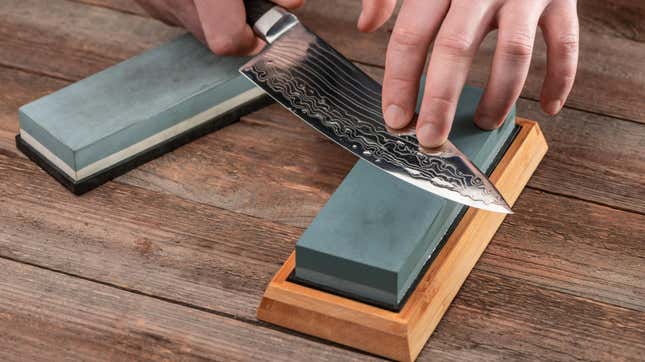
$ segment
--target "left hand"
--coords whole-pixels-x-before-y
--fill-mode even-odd
[[[258,53],[266,45],[254,33],[250,26],[246,22],[245,6],[243,0],[134,0],[152,16],[169,25],[182,26],[203,42],[215,53],[219,55],[246,55]],[[303,0],[272,0],[272,2],[288,9],[295,9],[303,4]]]
[[[575,0],[404,0],[387,49],[382,101],[384,118],[389,127],[397,129],[407,126],[414,114],[420,80],[430,45],[434,40],[434,46],[429,62],[424,94],[417,122],[416,136],[422,146],[437,147],[444,143],[449,133],[459,97],[474,56],[486,34],[498,28],[498,40],[486,89],[475,115],[475,123],[482,129],[493,129],[500,125],[521,93],[529,68],[537,26],[542,29],[547,46],[547,70],[540,97],[542,109],[552,116],[560,111],[572,87],[576,71],[578,54],[578,21]],[[396,0],[363,0],[363,10],[357,26],[362,31],[373,31],[387,21],[396,6]]]

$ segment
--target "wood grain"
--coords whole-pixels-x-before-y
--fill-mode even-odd
[[[344,152],[276,105],[272,106],[245,118],[242,122],[197,141],[127,174],[118,181],[182,196],[188,199],[302,227],[308,224],[356,159]],[[573,110],[566,110],[553,120],[543,116],[534,102],[520,101],[518,113],[535,117],[539,120],[552,149],[529,185],[533,187],[642,213],[645,212],[645,185],[641,180],[645,171],[645,154],[638,151],[644,147],[645,129],[637,124]],[[7,131],[2,138],[6,151],[16,153],[12,139],[18,128],[15,110],[18,106],[67,84],[63,81],[45,78],[22,72],[0,68],[0,78],[5,90],[0,96],[0,128]],[[246,168],[246,162],[266,164],[267,168],[262,167]],[[378,77],[382,71],[370,67],[370,72]],[[294,145],[299,151],[295,153],[286,145]],[[222,174],[221,169],[233,170]],[[280,202],[275,201],[278,194]]]
[[[645,337],[645,315],[641,312],[567,296],[557,291],[537,287],[515,278],[492,274],[485,274],[474,270],[465,283],[420,356],[418,360],[450,360],[454,361],[475,360],[481,361],[518,360],[559,360],[564,361],[583,360],[596,361],[619,360],[639,361],[645,352],[645,346],[641,342]]]
[[[267,282],[290,252],[299,233],[298,229],[243,216],[223,210],[130,186],[111,183],[81,198],[73,197],[27,160],[0,155],[0,174],[10,176],[0,179],[0,202],[8,207],[1,209],[0,255],[52,268],[117,286],[214,310],[246,320],[252,320],[257,303]],[[526,189],[516,208],[517,215],[510,216],[490,245],[495,254],[485,253],[470,278],[496,276],[522,286],[527,294],[543,293],[543,289],[554,290],[559,299],[575,300],[589,308],[606,303],[636,306],[642,310],[645,303],[643,287],[630,273],[638,269],[645,253],[638,232],[602,233],[575,246],[577,252],[545,254],[534,248],[530,273],[521,272],[525,261],[512,259],[499,261],[508,250],[527,248],[540,239],[544,245],[562,242],[561,235],[574,235],[590,225],[605,228],[603,221],[632,219],[625,225],[644,224],[643,217],[599,206],[591,207],[590,219],[583,219],[573,228],[567,223],[554,221],[550,224],[535,223],[527,216],[528,224],[512,222],[519,215],[529,215],[536,205],[560,205],[563,210],[576,210],[582,202]],[[627,271],[616,269],[612,258],[603,258],[605,245],[613,240],[622,244],[616,250]],[[529,328],[541,331],[530,335],[538,339],[525,341],[527,349],[520,349],[520,353],[531,355],[541,336],[549,330],[537,320]],[[577,309],[569,309],[566,323],[576,325],[576,330],[584,330],[590,321]],[[568,268],[577,268],[577,278],[569,279],[565,268],[562,277],[551,275],[558,272],[552,265],[566,264],[568,259],[574,261]],[[505,294],[486,296],[500,298],[509,304],[508,308],[524,308],[522,299],[509,300]],[[473,326],[460,340],[488,338]],[[497,240],[510,243],[504,236],[509,229],[519,237],[515,244],[496,246]],[[617,287],[626,280],[632,284],[633,294],[615,293]],[[482,296],[476,291],[469,291],[475,304]],[[496,350],[504,350],[503,345],[490,340]],[[563,345],[558,353],[565,353],[572,347]],[[597,255],[578,260],[576,255]],[[496,326],[509,333],[507,324]],[[631,314],[635,310],[613,307]],[[591,284],[584,276],[594,274]],[[449,311],[444,320],[451,319]]]
[[[135,187],[111,183],[79,198],[71,194],[27,160],[0,156],[0,202],[3,206],[0,210],[0,255],[85,277],[206,308],[252,320],[263,288],[279,264],[289,253],[300,233],[298,229],[208,206],[189,202],[174,196],[160,194]]]
[[[638,42],[645,42],[645,22],[642,21],[645,14],[645,3],[637,1],[627,0],[578,0],[578,13],[581,20],[581,28],[591,34],[599,34],[608,35]]]
[[[150,15],[142,8],[137,4],[135,0],[71,0],[71,1],[79,3],[102,7],[130,14],[134,14],[146,17],[150,17]]]
[[[136,294],[0,258],[0,270],[6,271],[0,281],[0,355],[2,361],[117,360],[157,361],[162,360],[203,361],[215,358],[230,361],[267,360],[368,360],[364,355],[253,324]]]
[[[557,117],[552,119],[542,114],[535,102],[520,101],[518,114],[540,121],[553,150],[530,185],[545,190],[588,200],[641,213],[645,212],[645,204],[639,201],[645,197],[645,186],[641,176],[645,171],[645,156],[639,150],[644,146],[645,130],[637,125],[574,110],[566,110]],[[206,172],[221,167],[235,167],[230,160],[213,160],[220,151],[218,147],[197,150],[192,146],[180,155],[173,156],[171,164],[164,163],[153,169],[149,168],[142,173],[129,175],[121,181],[170,192],[195,201],[204,202],[300,226],[306,225],[348,170],[354,159],[336,152],[336,148],[318,138],[310,143],[300,143],[299,147],[304,153],[295,155],[307,165],[314,165],[315,173],[290,172],[298,181],[285,188],[275,184],[277,174],[248,170],[252,173],[247,179],[267,179],[266,197],[260,195],[250,202],[250,191],[238,186],[241,173],[215,177],[206,174],[197,180],[176,166],[195,163],[192,167]],[[20,60],[28,57],[34,61],[48,60],[39,71],[51,73],[50,65],[56,65],[56,75],[72,79],[100,70],[116,61],[112,58],[89,64],[75,54],[79,47],[95,53],[107,53],[111,56],[128,57],[166,36],[155,34],[163,26],[139,16],[122,14],[106,9],[57,0],[47,4],[54,10],[40,7],[28,2],[22,2],[15,9],[3,8],[9,21],[1,23],[8,29],[32,27],[34,11],[39,23],[34,26],[56,43],[57,38],[67,36],[59,28],[64,27],[68,13],[88,20],[83,22],[84,31],[75,33],[75,41],[59,44],[55,50],[59,55],[32,57],[32,48],[27,46],[16,48],[16,40],[8,40],[5,57]],[[304,127],[296,127],[298,122],[285,112],[274,112],[269,127],[254,125],[232,133],[254,135],[240,141],[242,146],[251,141],[256,144],[248,149],[252,152],[259,149],[267,158],[276,153],[275,144],[288,144],[293,134],[302,132],[302,137],[312,137],[314,133]],[[119,28],[143,28],[142,32],[120,38],[109,37],[102,31],[104,22]],[[287,131],[272,136],[271,143],[262,140],[265,131],[270,135],[274,122],[283,120]],[[305,215],[296,215],[294,205],[305,205]],[[382,69],[372,67],[367,70],[378,78],[382,76]],[[238,155],[248,147],[233,145],[231,151]],[[292,156],[276,152],[283,165]],[[271,195],[280,195],[286,198],[284,202],[276,203]],[[50,60],[51,56],[73,66],[63,66]],[[226,133],[228,144],[239,142]],[[287,174],[295,162],[282,169]],[[598,168],[603,168],[606,172],[597,172]],[[318,155],[329,155],[323,160]],[[214,168],[212,162],[221,163]],[[264,117],[264,111],[259,113],[259,117]],[[296,190],[296,197],[290,196]]]
[[[222,135],[214,134],[158,160],[82,198],[73,197],[13,148],[13,136],[17,130],[16,107],[182,33],[149,19],[128,0],[36,1],[7,0],[0,3],[0,214],[0,268],[7,274],[0,282],[0,316],[0,346],[3,359],[56,359],[104,356],[125,359],[141,353],[142,358],[182,357],[189,360],[216,358],[239,348],[241,358],[275,359],[287,355],[301,360],[300,345],[310,358],[346,359],[356,356],[256,325],[253,314],[266,283],[289,253],[302,230],[336,186],[354,161],[276,106],[246,118]],[[580,0],[583,48],[580,74],[572,105],[584,111],[568,109],[554,119],[543,116],[533,100],[519,101],[519,114],[539,120],[552,149],[516,205],[516,213],[505,221],[420,356],[420,360],[575,360],[636,360],[643,355],[645,294],[642,281],[645,198],[643,142],[643,73],[637,59],[643,58],[643,4],[628,0]],[[354,60],[381,65],[390,26],[374,34],[359,36],[353,29],[358,2],[310,2],[300,13],[308,24]],[[122,298],[127,309],[151,320],[142,327],[123,317],[123,309],[101,303],[95,318],[87,313],[98,300],[92,290]],[[543,49],[539,49],[524,96],[533,99],[539,84]],[[241,340],[267,347],[267,354],[248,357],[249,348],[224,338],[216,345],[219,329]],[[490,39],[471,73],[471,83],[484,82]],[[25,262],[69,273],[61,283],[55,280],[61,274],[25,266]],[[305,151],[296,155],[286,151],[291,141]],[[188,335],[192,351],[181,351],[186,342],[177,335]],[[378,77],[383,70],[373,66],[367,70]],[[630,122],[593,113],[603,113],[636,121]],[[172,301],[172,309],[156,298]],[[111,9],[131,9],[127,15]]]
[[[226,208],[302,227],[308,225],[319,209],[350,168],[356,158],[345,153],[276,105],[246,117],[239,123],[194,143],[157,162],[148,164],[123,177],[118,181],[145,187],[151,187],[192,200]],[[641,181],[645,171],[645,154],[639,151],[644,146],[645,128],[637,124],[568,109],[553,120],[542,115],[535,103],[522,100],[518,106],[518,114],[538,117],[551,147],[543,165],[528,185],[532,187],[641,213],[645,212],[645,184]],[[274,164],[278,166],[267,173],[261,173],[264,167],[242,170],[239,165],[250,159],[259,164]],[[243,205],[233,197],[221,195],[234,195],[239,193],[246,195],[254,193],[253,205]],[[217,170],[221,168],[236,169],[232,175],[221,175]],[[187,170],[198,170],[204,174],[197,179]],[[272,195],[280,195],[285,204],[276,204]],[[214,155],[227,154],[225,159]],[[239,183],[240,178],[248,183]],[[287,149],[286,144],[296,150]]]
[[[645,73],[639,59],[645,59],[645,47],[639,45],[645,38],[645,26],[642,20],[645,15],[645,7],[640,1],[622,0],[580,0],[578,4],[581,28],[581,47],[579,68],[577,80],[568,102],[568,106],[641,122],[645,122],[645,109],[642,104],[645,97]],[[380,66],[384,66],[385,49],[394,24],[393,18],[382,29],[370,34],[358,34],[355,23],[360,11],[360,1],[331,0],[327,1],[309,1],[297,12],[304,23],[354,61]],[[523,93],[524,97],[535,100],[539,98],[542,80],[545,74],[546,50],[542,38],[538,33],[531,70]],[[482,86],[486,84],[496,40],[494,34],[487,38],[476,58],[470,73],[469,83]],[[91,0],[132,13],[132,5],[123,5],[123,0]]]
[[[317,136],[304,125],[274,105],[240,123],[184,147],[123,177],[118,181],[153,190],[162,190],[170,201],[172,193],[203,204],[215,205],[208,210],[228,209],[283,223],[305,227],[314,216],[354,161],[329,142]],[[522,273],[524,278],[578,293],[602,294],[602,299],[637,308],[643,305],[642,288],[630,289],[638,286],[638,279],[634,275],[642,266],[636,262],[644,250],[638,246],[639,235],[631,230],[643,221],[641,217],[572,200],[561,201],[558,197],[531,191],[520,201],[517,218],[525,215],[522,210],[531,210],[521,223],[515,223],[499,238],[516,243],[507,249],[530,247],[541,241],[548,245],[560,246],[556,241],[564,235],[582,235],[593,238],[589,230],[604,231],[625,219],[630,228],[618,228],[598,240],[587,252],[595,257],[586,260],[574,282],[565,277],[549,278],[549,265],[555,261],[539,249],[533,249],[532,258],[543,257],[534,268],[535,273]],[[618,200],[616,193],[632,193],[631,205],[640,206],[638,193],[644,186],[638,183],[639,164],[635,143],[625,145],[618,142],[637,142],[642,127],[634,123],[615,121],[613,130],[624,129],[613,137],[614,142],[603,143],[602,124],[613,120],[568,110],[558,124],[543,122],[547,138],[559,137],[550,141],[551,151],[530,183],[553,190],[568,192],[595,200],[602,200],[598,195],[610,200]],[[0,79],[8,92],[1,93],[0,124],[8,130],[4,135],[8,154],[17,155],[12,138],[17,130],[17,121],[11,109],[31,94],[43,93],[64,82],[35,76],[27,73],[0,69]],[[618,187],[620,178],[606,179],[607,175],[620,171],[618,165],[599,173],[583,162],[594,162],[596,156],[585,143],[590,140],[595,144],[594,151],[635,163],[622,173],[633,172],[632,186]],[[31,167],[17,182],[36,185],[23,191],[40,195],[42,189],[56,189],[47,202],[77,202],[52,180]],[[590,281],[584,277],[595,270],[611,270],[613,258],[604,258],[604,245],[614,239],[632,244],[615,255],[627,269],[613,276],[606,272],[600,273]],[[596,124],[596,132],[558,133],[559,127],[566,128],[583,116],[592,117],[581,121]],[[518,256],[510,253],[496,262],[501,273],[518,273],[522,266],[517,261]],[[584,223],[574,222],[564,224],[550,215],[562,215],[578,220],[580,208],[584,210]],[[299,149],[311,151],[293,156],[285,147],[275,147],[279,144],[297,144]],[[544,222],[553,221],[539,227],[538,220],[531,220],[535,208],[531,205],[540,205]],[[149,213],[162,219],[174,203]],[[149,196],[140,196],[128,201],[131,208],[137,209],[136,201],[146,204]],[[253,293],[258,297],[264,282],[255,278]],[[286,252],[266,254],[276,263],[284,258]],[[289,239],[293,243],[301,232],[296,228],[285,228],[291,232]],[[569,262],[566,273],[578,272],[579,264]],[[105,191],[97,191],[102,198],[119,186],[111,184]],[[102,200],[96,207],[89,203],[84,207],[112,208]],[[580,183],[582,173],[588,172],[590,183]],[[31,237],[35,240],[47,236],[45,232]],[[556,258],[556,262],[566,254],[566,247],[561,247],[563,255]],[[245,307],[247,312],[255,306],[250,302]],[[620,292],[621,286],[627,286],[627,292]],[[571,132],[582,129],[572,125]],[[562,164],[556,163],[558,157],[564,159]],[[31,209],[28,203],[19,208]],[[201,223],[208,224],[210,218],[205,218]],[[261,274],[268,278],[270,270]],[[590,284],[598,288],[586,290]],[[32,216],[37,219],[47,219],[42,216]],[[87,254],[96,252],[90,247]],[[141,263],[135,259],[130,265]],[[268,236],[267,243],[275,242]],[[203,234],[214,233],[206,229]],[[79,239],[72,234],[66,237]],[[549,238],[541,240],[545,233]],[[201,296],[204,301],[211,297]]]
[[[173,38],[184,31],[169,27],[148,18],[120,13],[109,9],[58,0],[44,2],[37,0],[4,0],[0,5],[0,46],[4,49],[0,54],[0,64],[37,73],[68,80],[79,80],[105,68]]]
[[[621,0],[609,1],[588,0],[578,2],[581,15],[581,36],[580,59],[577,78],[567,106],[638,121],[645,122],[645,109],[642,104],[645,97],[645,72],[639,59],[645,59],[645,48],[633,40],[645,37],[642,20],[645,15],[645,7],[638,1]],[[355,23],[360,10],[360,2],[331,1],[307,3],[300,13],[302,21],[354,61],[380,66],[384,66],[385,49],[395,21],[390,20],[382,29],[370,34],[359,34],[356,30]],[[537,34],[531,70],[522,94],[526,98],[535,100],[539,97],[546,66],[546,50],[541,34]],[[496,34],[491,34],[483,43],[471,69],[468,82],[474,85],[484,86],[487,81],[491,62],[496,42]]]

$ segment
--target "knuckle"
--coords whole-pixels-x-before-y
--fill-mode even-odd
[[[407,48],[414,47],[420,47],[424,45],[427,41],[428,36],[417,31],[407,28],[399,27],[395,27],[391,37],[391,43],[395,46],[399,46]]]
[[[550,78],[558,81],[555,82],[558,84],[564,85],[573,83],[575,81],[575,77],[576,73],[575,69],[570,69],[566,68],[568,69],[563,69],[557,72],[554,72],[554,74],[550,74]]]
[[[396,87],[407,86],[413,83],[417,83],[419,80],[419,78],[412,75],[407,72],[396,71],[392,70],[392,71],[388,72],[384,78],[384,83]]]
[[[238,44],[234,39],[230,37],[218,36],[219,37],[212,38],[207,40],[208,47],[215,53],[219,55],[230,55],[235,54],[238,49]]]
[[[557,53],[567,57],[572,56],[577,56],[578,52],[579,45],[578,34],[566,34],[561,36],[560,36],[556,42],[556,49]]]
[[[429,95],[423,99],[422,111],[419,116],[420,120],[430,123],[437,123],[439,128],[451,119],[450,115],[454,110],[456,106],[456,99],[446,94],[436,94],[434,95]]]
[[[462,33],[451,33],[449,34],[444,34],[437,37],[435,44],[435,48],[442,50],[450,54],[460,56],[470,54],[473,50],[474,41]]]
[[[443,107],[450,107],[455,101],[453,98],[447,95],[437,94],[438,95],[433,95],[429,96],[428,100],[432,103],[439,105]]]
[[[516,58],[527,59],[531,56],[533,48],[533,37],[530,33],[526,32],[521,32],[517,33],[514,33],[502,40],[500,49],[503,54]]]

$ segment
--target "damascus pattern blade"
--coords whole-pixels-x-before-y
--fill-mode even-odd
[[[389,131],[385,126],[381,109],[381,85],[366,74],[301,24],[297,24],[241,68],[240,72],[263,89],[278,102],[311,126],[344,148],[373,165],[407,182],[445,198],[471,206],[497,212],[510,213],[510,208],[486,176],[449,142],[437,149],[427,150],[421,149],[414,134],[406,134]]]

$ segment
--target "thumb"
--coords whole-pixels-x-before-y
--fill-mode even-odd
[[[360,31],[365,32],[371,32],[376,30],[386,22],[391,16],[396,6],[397,0],[362,0],[362,11],[359,17],[357,26]]]

